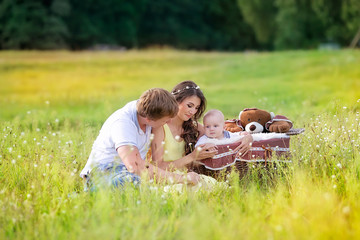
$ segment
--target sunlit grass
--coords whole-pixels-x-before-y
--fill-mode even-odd
[[[317,52],[252,53],[244,54],[162,51],[116,53],[22,52],[0,52],[0,76],[1,90],[0,108],[0,239],[258,239],[355,239],[360,237],[360,159],[359,155],[360,137],[360,94],[359,51]],[[150,87],[163,87],[170,90],[174,84],[185,79],[192,79],[200,85],[208,100],[209,108],[217,107],[224,111],[227,117],[235,117],[242,108],[256,106],[289,116],[294,122],[296,127],[306,127],[306,133],[291,138],[292,164],[270,168],[270,172],[260,167],[251,168],[250,174],[239,180],[234,173],[229,179],[230,187],[198,192],[164,192],[162,186],[146,182],[140,190],[129,187],[126,191],[113,191],[106,189],[93,193],[83,192],[83,183],[79,177],[101,125],[108,115],[128,101],[137,98],[140,93]]]
[[[349,104],[360,98],[360,51],[338,51],[330,52],[306,51],[275,53],[213,53],[181,52],[168,50],[164,51],[95,52],[0,52],[1,95],[0,106],[3,110],[0,114],[1,118],[10,119],[33,108],[43,109],[49,105],[58,111],[59,117],[65,116],[72,119],[84,119],[101,122],[104,114],[109,114],[129,100],[135,99],[146,89],[152,87],[163,87],[170,90],[177,82],[189,79],[196,81],[202,88],[208,99],[209,107],[222,109],[227,117],[232,117],[242,108],[252,106],[268,109],[276,113],[285,113],[291,117],[297,117],[301,109],[308,109],[312,111],[318,111],[325,108],[330,109],[334,107],[328,102],[339,101],[343,104]],[[89,111],[93,111],[96,115],[88,115]]]

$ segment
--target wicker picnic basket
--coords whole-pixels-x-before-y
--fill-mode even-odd
[[[277,163],[275,162],[287,163],[291,163],[290,144],[290,137],[304,132],[304,129],[293,129],[287,133],[258,133],[252,134],[254,140],[250,149],[247,155],[239,156],[238,152],[234,150],[240,143],[239,141],[227,144],[217,145],[219,153],[212,158],[205,159],[199,162],[200,165],[193,169],[197,172],[215,177],[219,177],[222,173],[231,171],[235,167],[239,173],[240,177],[243,177],[248,171],[249,165],[260,164],[264,165],[266,167],[268,163]],[[276,160],[273,158],[276,154]]]

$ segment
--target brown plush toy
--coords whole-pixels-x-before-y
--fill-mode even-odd
[[[284,116],[279,115],[273,116],[275,115],[271,112],[255,108],[247,108],[240,112],[239,119],[227,120],[225,123],[225,129],[231,132],[246,131],[250,133],[269,132],[283,133],[287,132],[291,129],[293,125],[291,121]]]

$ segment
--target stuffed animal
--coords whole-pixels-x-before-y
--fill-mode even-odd
[[[225,123],[225,129],[231,132],[246,131],[250,133],[270,132],[283,133],[287,132],[291,129],[293,125],[291,121],[284,116],[280,115],[275,115],[271,112],[255,108],[247,108],[239,113],[239,119],[227,120]]]

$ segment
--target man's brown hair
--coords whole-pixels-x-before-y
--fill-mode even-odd
[[[178,104],[173,95],[164,89],[160,88],[153,88],[144,92],[140,97],[137,103],[137,111],[140,116],[145,117],[151,120],[158,120],[162,118],[167,116],[171,117],[175,117],[178,111]]]

